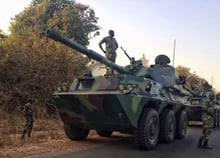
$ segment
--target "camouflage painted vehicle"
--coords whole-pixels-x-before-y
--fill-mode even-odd
[[[91,129],[96,130],[99,136],[110,137],[113,131],[124,133],[134,134],[136,144],[140,149],[149,150],[154,149],[158,142],[171,143],[176,139],[184,139],[187,129],[187,122],[186,109],[190,95],[190,93],[184,89],[182,85],[184,80],[176,75],[175,69],[169,65],[170,59],[165,55],[158,55],[155,60],[155,65],[152,65],[148,68],[143,67],[141,60],[136,60],[132,57],[129,65],[123,67],[111,62],[99,54],[82,46],[63,36],[51,29],[46,30],[46,36],[56,41],[58,41],[101,63],[114,69],[118,73],[111,75],[103,75],[95,76],[92,74],[77,78],[75,78],[72,84],[67,91],[54,93],[56,107],[59,111],[60,116],[64,124],[64,129],[67,136],[73,140],[85,140]]]
[[[190,104],[188,109],[187,112],[188,121],[197,121],[202,122],[201,117],[203,113],[203,107],[206,103],[208,99],[209,93],[212,93],[212,90],[208,89],[208,90],[199,91],[197,90],[192,91],[192,98],[190,100]],[[216,104],[214,106],[214,112],[213,127],[219,127],[220,125],[220,106],[217,100],[215,102]]]

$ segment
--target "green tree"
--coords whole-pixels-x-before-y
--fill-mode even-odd
[[[204,84],[209,82],[207,82],[207,81],[194,73],[192,73],[190,72],[190,68],[189,68],[182,66],[178,66],[177,65],[176,70],[179,75],[182,75],[186,77],[186,84],[187,88],[192,89],[196,89],[202,91],[204,87]]]
[[[98,18],[95,16],[95,12],[89,6],[83,5],[74,1],[72,2],[64,0],[32,0],[31,4],[22,12],[15,16],[11,22],[9,30],[10,30],[10,34],[3,44],[4,52],[4,58],[1,58],[0,64],[0,74],[2,90],[4,90],[7,96],[0,98],[5,104],[7,108],[19,103],[22,104],[29,98],[37,105],[45,104],[50,99],[52,92],[58,84],[61,84],[62,82],[71,83],[74,77],[81,74],[83,70],[87,70],[86,66],[89,60],[88,58],[75,51],[45,37],[45,31],[48,27],[52,27],[77,42],[85,46],[89,44],[89,40],[100,28],[96,25]],[[18,101],[14,101],[16,97]]]
[[[146,59],[145,54],[143,54],[141,59],[144,67],[147,67],[145,68],[149,67],[149,61],[150,60]]]
[[[190,72],[190,68],[188,68],[180,65],[176,67],[176,70],[179,75],[182,75],[188,77],[191,73]]]
[[[4,40],[7,36],[0,28],[0,41]]]

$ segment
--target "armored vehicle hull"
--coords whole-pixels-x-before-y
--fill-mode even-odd
[[[208,93],[210,92],[203,92],[201,96],[197,96],[192,98],[190,102],[189,109],[188,107],[187,113],[188,121],[195,121],[202,122],[201,117],[203,113],[203,108],[206,103],[206,102],[208,99]],[[215,104],[213,108],[214,108],[213,119],[213,127],[216,128],[214,127],[219,127],[220,125],[220,105],[216,104]]]
[[[176,138],[181,139],[185,137],[187,129],[187,120],[186,109],[189,101],[190,93],[184,89],[180,82],[176,83],[179,80],[176,77],[174,68],[161,62],[162,59],[167,62],[168,58],[163,55],[156,59],[157,63],[163,63],[162,65],[156,64],[148,68],[144,68],[140,62],[132,59],[132,64],[125,67],[120,66],[115,64],[93,51],[89,50],[82,46],[72,41],[52,30],[47,30],[47,36],[68,46],[75,49],[91,58],[100,62],[116,70],[118,73],[110,75],[93,76],[92,74],[81,77],[75,79],[67,91],[56,92],[53,94],[56,106],[59,112],[61,118],[64,124],[64,129],[67,136],[68,137],[73,140],[84,140],[88,136],[89,130],[94,129],[101,136],[110,137],[113,131],[118,131],[122,133],[127,133],[134,134],[136,144],[140,149],[149,150],[154,149],[158,142],[168,143],[172,143]]]
[[[188,112],[187,111],[188,121],[201,121],[201,117],[203,112],[202,107],[201,105],[193,105],[195,106],[190,106]]]
[[[163,93],[159,93],[161,86],[160,84],[150,79],[145,78],[140,78],[138,83],[134,83],[134,76],[124,75],[116,75],[107,77],[103,76],[93,77],[84,77],[75,79],[70,89],[66,92],[62,92],[54,93],[55,100],[58,111],[63,122],[66,134],[71,140],[82,140],[86,138],[90,129],[95,129],[100,136],[109,137],[113,131],[118,131],[122,133],[131,133],[136,135],[137,142],[139,140],[138,147],[149,150],[155,148],[158,141],[166,143],[170,143],[174,141],[175,137],[181,139],[185,137],[187,126],[187,119],[185,110],[187,106],[180,101],[187,95],[180,93],[178,95],[178,91],[172,91],[168,89]],[[150,82],[153,86],[151,90],[145,89]],[[139,84],[143,87],[139,87],[135,84]],[[181,100],[173,100],[174,97]],[[144,138],[147,134],[148,138]]]
[[[201,117],[203,113],[203,106],[205,105],[201,104],[191,104],[188,109],[187,112],[187,117],[189,122],[191,121],[195,121],[202,122]],[[214,108],[213,126],[213,128],[218,127],[220,126],[220,109],[219,105],[215,105]]]

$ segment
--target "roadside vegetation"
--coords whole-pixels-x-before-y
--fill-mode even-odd
[[[89,45],[89,39],[95,36],[100,28],[97,25],[97,18],[94,11],[90,7],[73,1],[59,0],[32,0],[30,5],[12,19],[9,29],[9,35],[0,30],[0,117],[0,148],[6,145],[15,145],[20,141],[20,137],[25,123],[25,119],[22,113],[22,106],[30,100],[33,104],[34,118],[34,124],[32,136],[30,141],[39,140],[39,137],[46,137],[52,139],[61,136],[56,134],[56,129],[62,128],[62,126],[55,108],[54,108],[51,95],[62,83],[70,84],[75,76],[81,75],[87,71],[87,65],[90,60],[86,57],[81,55],[77,52],[51,40],[45,37],[45,30],[50,27],[85,46]],[[36,135],[36,131],[46,131]]]

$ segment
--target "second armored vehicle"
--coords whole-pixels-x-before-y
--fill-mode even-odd
[[[187,112],[188,121],[191,121],[202,122],[201,117],[203,113],[203,105],[204,107],[209,97],[209,93],[213,93],[212,89],[206,89],[205,87],[203,91],[192,91],[192,98],[190,100],[190,104],[188,109]],[[215,105],[213,105],[214,112],[213,113],[213,127],[219,127],[220,125],[220,106],[217,100],[215,100]]]
[[[96,130],[99,136],[110,137],[113,131],[118,131],[122,133],[127,133],[134,134],[136,144],[140,149],[149,150],[154,149],[159,141],[166,143],[172,143],[176,138],[181,139],[185,137],[187,128],[187,124],[186,107],[189,103],[190,93],[183,88],[184,81],[176,75],[175,69],[169,65],[170,59],[165,55],[160,55],[156,57],[155,64],[147,68],[143,66],[141,61],[137,61],[132,58],[130,65],[123,67],[111,62],[99,54],[61,35],[52,29],[46,30],[46,36],[62,43],[74,49],[90,58],[110,67],[119,73],[115,74],[94,76],[93,74],[74,79],[68,90],[54,93],[55,103],[64,124],[64,129],[67,136],[72,140],[85,140],[91,129]]]

